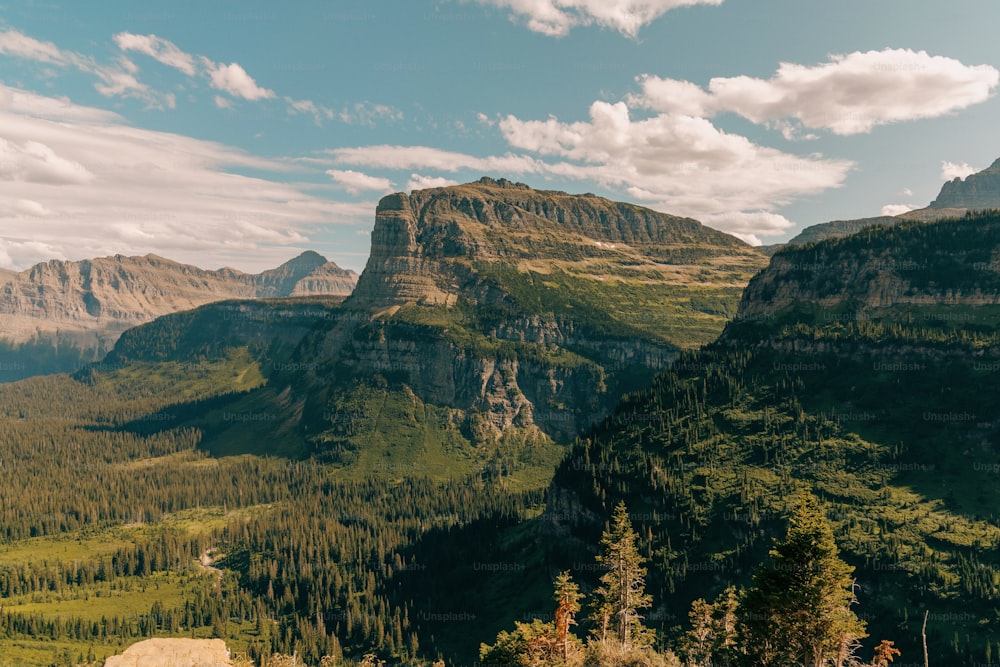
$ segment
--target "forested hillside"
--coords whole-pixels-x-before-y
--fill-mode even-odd
[[[693,598],[714,596],[729,585],[746,585],[788,512],[787,499],[799,489],[809,489],[821,498],[847,562],[857,567],[858,612],[868,623],[873,638],[893,637],[910,661],[922,653],[917,619],[929,612],[928,631],[933,662],[970,665],[988,662],[997,649],[998,546],[997,483],[1000,425],[995,418],[1000,354],[996,332],[1000,295],[995,258],[1000,242],[1000,217],[992,213],[932,224],[905,223],[889,228],[870,228],[854,236],[781,252],[748,287],[738,316],[718,342],[682,358],[649,389],[631,395],[593,435],[580,441],[558,471],[545,510],[571,550],[595,543],[602,518],[618,499],[627,499],[649,559],[654,598],[673,601],[663,606],[659,626],[667,634]]]

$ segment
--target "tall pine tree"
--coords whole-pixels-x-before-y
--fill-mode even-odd
[[[741,608],[745,649],[752,664],[767,667],[778,665],[799,664],[814,667],[841,666],[850,662],[861,638],[866,637],[865,625],[850,608],[854,601],[853,568],[839,558],[831,527],[814,495],[804,494],[799,497],[785,539],[776,542],[770,552],[771,564],[760,567],[754,576],[754,586],[747,592]]]
[[[631,524],[625,503],[621,501],[615,508],[609,528],[604,531],[601,541],[602,552],[596,560],[608,569],[600,578],[601,586],[595,590],[599,598],[594,617],[597,637],[601,642],[615,641],[623,651],[651,645],[654,639],[653,633],[643,625],[640,610],[652,607],[651,596],[645,592],[646,567],[636,545],[637,536]]]

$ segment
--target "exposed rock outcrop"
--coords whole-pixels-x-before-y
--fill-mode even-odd
[[[307,332],[299,342],[282,338],[279,351],[264,339],[295,335],[291,319],[259,313],[263,322],[209,322],[234,316],[227,303],[213,305],[193,319],[180,314],[125,336],[110,359],[125,360],[154,355],[146,347],[172,348],[166,352],[217,349],[220,342],[270,350],[267,354],[289,370],[276,380],[302,398],[287,421],[301,424],[301,437],[318,454],[385,446],[387,458],[400,446],[400,422],[436,436],[406,435],[419,443],[452,442],[459,436],[474,444],[498,442],[509,434],[523,442],[536,441],[541,432],[557,442],[567,442],[608,413],[623,393],[641,387],[685,349],[707,343],[718,335],[735,311],[742,288],[767,259],[746,243],[693,221],[598,197],[537,190],[501,179],[485,178],[475,183],[386,196],[377,207],[370,259],[351,297],[310,324],[304,310],[300,318]],[[403,407],[392,419],[379,416],[389,403]],[[384,398],[375,405],[367,401],[374,393]]]
[[[964,179],[956,178],[944,184],[938,196],[929,206],[933,209],[993,209],[1000,208],[1000,159],[997,159],[989,168],[971,175]]]
[[[155,638],[136,643],[119,655],[106,658],[105,667],[227,667],[231,665],[229,651],[224,641],[220,639]]]

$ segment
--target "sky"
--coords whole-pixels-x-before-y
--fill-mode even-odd
[[[108,0],[70,3],[0,0],[0,268],[22,270],[40,261],[152,253],[206,268],[230,267],[257,273],[310,248],[358,272],[367,260],[376,204],[384,194],[472,181],[485,175],[573,193],[588,192],[699,220],[754,244],[782,242],[813,223],[903,212],[928,205],[945,181],[988,167],[1000,154],[1000,48],[995,40],[1000,4],[994,0],[420,0],[299,0],[281,4],[259,0]]]

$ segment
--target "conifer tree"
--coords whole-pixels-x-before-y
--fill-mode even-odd
[[[557,650],[565,663],[570,660],[571,646],[577,643],[574,637],[572,642],[569,632],[570,627],[576,624],[575,615],[581,610],[580,600],[582,596],[576,583],[572,581],[569,571],[564,571],[557,576],[554,583],[554,598],[557,604],[554,618]]]
[[[839,558],[831,527],[814,495],[803,493],[798,499],[785,539],[776,542],[770,552],[771,563],[758,569],[754,577],[754,585],[747,593],[741,607],[745,649],[752,664],[767,667],[775,665],[801,664],[811,667],[841,666],[850,662],[861,638],[866,637],[865,624],[849,608],[854,602],[853,568]]]
[[[625,503],[621,501],[615,508],[609,528],[604,531],[601,541],[602,552],[596,560],[608,569],[600,578],[601,586],[595,591],[599,598],[594,619],[597,626],[596,633],[599,640],[605,642],[614,639],[623,651],[650,645],[653,640],[653,633],[643,626],[639,610],[651,607],[651,596],[645,592],[646,567],[636,545],[637,536],[631,524]]]
[[[727,667],[735,662],[737,655],[737,615],[739,602],[735,586],[730,586],[711,604],[702,599],[693,601],[689,616],[692,627],[682,641],[682,647],[689,663],[703,667]]]

